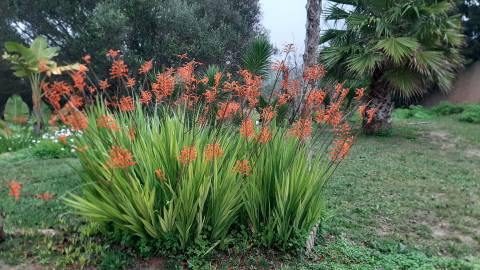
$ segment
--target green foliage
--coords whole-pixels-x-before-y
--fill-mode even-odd
[[[473,63],[480,59],[480,4],[477,0],[458,0],[458,8],[459,10],[465,18],[462,22],[464,29],[464,33],[466,36],[466,46],[462,47],[462,52],[466,59],[468,64]]]
[[[410,119],[425,120],[429,120],[435,117],[440,116],[459,115],[454,118],[464,122],[479,124],[480,122],[480,105],[476,104],[452,104],[447,102],[443,102],[438,105],[434,107],[430,108],[426,108],[420,105],[412,105],[407,108],[396,109],[393,114],[395,118],[400,119]]]
[[[468,107],[460,114],[459,119],[459,120],[463,122],[467,122],[471,123],[480,124],[480,105],[473,105]]]
[[[269,41],[264,37],[256,38],[250,42],[244,57],[243,60],[243,67],[247,70],[254,74],[259,75],[265,75],[269,71],[271,63],[270,59],[273,53],[273,48]]]
[[[27,147],[31,145],[34,137],[30,128],[22,126],[11,126],[4,121],[0,121],[0,153],[16,151]]]
[[[96,121],[100,116],[110,114],[101,106],[88,111],[89,126],[78,138],[77,147],[88,146],[87,151],[77,153],[84,170],[79,172],[85,183],[82,196],[73,195],[65,201],[82,215],[99,223],[112,225],[127,235],[134,236],[144,240],[153,239],[161,243],[160,248],[176,252],[200,245],[204,255],[216,247],[224,247],[232,237],[228,233],[241,224],[249,229],[259,244],[290,249],[303,246],[308,231],[319,221],[324,209],[322,189],[327,175],[319,158],[309,163],[306,153],[306,146],[293,138],[285,138],[283,129],[265,146],[247,143],[232,129],[215,130],[208,128],[191,128],[181,116],[168,114],[148,116],[140,109],[131,114],[123,114],[116,117],[118,126],[127,127],[134,125],[136,134],[134,141],[130,137],[127,129],[115,132],[97,126]],[[108,163],[111,146],[120,146],[131,151],[135,159],[136,165],[124,169],[111,168]],[[235,171],[236,162],[257,151],[258,159],[250,175],[246,176]],[[224,155],[212,161],[207,161],[204,150],[212,141],[221,144]],[[185,165],[178,160],[183,146],[194,146],[198,156],[192,163]],[[158,168],[163,172],[161,178],[155,173]]]
[[[389,87],[386,92],[393,93],[404,99],[421,95],[427,90],[436,86],[444,91],[449,91],[457,70],[462,64],[462,58],[459,50],[463,42],[463,36],[461,32],[461,17],[454,12],[454,5],[449,1],[425,1],[421,0],[407,1],[382,0],[354,1],[347,1],[339,0],[334,2],[326,11],[326,20],[345,20],[345,29],[328,29],[321,38],[321,43],[328,46],[320,52],[320,59],[330,71],[330,76],[341,81],[348,79],[358,80],[362,81],[366,78],[376,81],[380,81]],[[350,8],[343,7],[346,2]]]
[[[68,62],[78,61],[86,52],[90,53],[93,59],[99,59],[109,48],[121,49],[130,61],[138,63],[153,57],[163,65],[171,66],[178,61],[175,55],[185,53],[199,61],[209,64],[225,65],[228,61],[233,66],[239,65],[243,54],[249,41],[259,33],[260,9],[258,0],[235,1],[223,0],[165,0],[147,1],[125,0],[75,0],[59,4],[44,0],[38,1],[17,0],[0,2],[1,20],[6,30],[15,33],[18,40],[33,33],[46,36],[52,43],[61,48],[60,60]],[[95,64],[107,65],[107,62]]]
[[[69,147],[68,147],[64,145],[59,142],[55,142],[47,139],[46,140],[42,140],[34,146],[32,150],[32,154],[36,157],[46,159],[56,159],[69,157],[73,157],[73,155]]]
[[[461,113],[465,110],[465,105],[459,104],[454,104],[446,102],[442,102],[433,108],[432,107],[432,111],[438,115],[449,115]]]
[[[430,110],[420,105],[412,105],[408,108],[400,109],[396,109],[393,114],[394,118],[401,119],[411,119],[426,120],[431,119],[435,117],[435,114]]]

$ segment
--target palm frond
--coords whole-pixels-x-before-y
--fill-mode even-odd
[[[375,48],[382,50],[388,57],[392,59],[394,63],[398,64],[408,56],[411,56],[415,50],[419,47],[419,44],[415,38],[409,37],[396,37],[390,38],[380,39],[375,46]]]
[[[270,59],[273,53],[273,49],[267,38],[259,37],[252,40],[247,49],[247,51],[243,59],[244,68],[253,73],[259,75],[265,75],[270,67]]]

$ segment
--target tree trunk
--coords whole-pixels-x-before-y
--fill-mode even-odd
[[[306,67],[311,66],[317,63],[319,41],[320,35],[320,17],[322,10],[322,0],[307,0],[306,10],[307,10],[306,34],[305,43],[305,51],[303,56],[304,66]]]
[[[391,97],[392,92],[386,83],[381,80],[383,72],[379,70],[375,70],[373,74],[372,81],[368,98],[369,98],[369,103],[367,107],[367,111],[371,109],[375,109],[376,113],[374,114],[373,118],[366,113],[363,122],[363,127],[364,133],[371,135],[386,133],[391,129],[392,124],[392,114],[394,107],[394,103]]]
[[[33,107],[33,111],[35,118],[36,122],[35,123],[35,131],[36,135],[40,135],[43,128],[44,123],[41,108],[41,104],[42,100],[41,95],[40,81],[39,77],[33,77],[35,78],[31,78],[32,99]]]

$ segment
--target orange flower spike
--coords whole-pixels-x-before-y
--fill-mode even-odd
[[[114,131],[118,131],[119,129],[119,128],[115,120],[112,116],[106,115],[102,115],[97,121],[98,128],[99,127],[105,128]]]
[[[295,51],[295,45],[292,43],[289,43],[285,44],[283,49],[283,53],[290,53]]]
[[[357,88],[355,94],[355,98],[357,101],[362,100],[360,99],[364,96],[365,92],[365,89],[363,88]]]
[[[283,93],[285,94],[281,94],[278,98],[278,105],[281,106],[287,103],[290,99],[291,98],[289,94]]]
[[[301,119],[294,123],[293,127],[289,130],[289,134],[300,139],[306,139],[310,137],[312,132],[312,123],[310,119]]]
[[[155,170],[155,174],[157,178],[161,181],[165,181],[166,179],[164,172],[159,168]]]
[[[304,72],[304,79],[308,81],[317,81],[321,79],[325,76],[326,72],[326,70],[324,66],[320,64],[318,64],[306,68]]]
[[[22,184],[18,182],[13,180],[13,181],[8,182],[7,185],[8,186],[10,190],[9,195],[13,196],[18,201],[20,198],[21,194]]]
[[[363,118],[365,116],[367,105],[360,105],[358,108],[358,112],[360,116],[361,117]]]
[[[260,132],[257,136],[257,141],[260,143],[266,144],[267,143],[272,139],[272,136],[269,131],[268,127],[263,127]]]
[[[177,55],[177,57],[181,60],[188,59],[188,54],[186,53],[182,54]]]
[[[132,127],[130,128],[128,133],[129,137],[132,141],[135,140],[136,136],[135,129]]]
[[[214,77],[214,88],[217,89],[219,87],[222,76],[223,76],[222,72],[217,72]]]
[[[330,153],[332,161],[334,162],[338,162],[344,159],[348,154],[350,150],[353,143],[353,136],[350,136],[344,139],[339,139],[335,140],[333,149]]]
[[[234,102],[229,102],[227,103],[223,102],[218,105],[220,105],[218,110],[217,113],[217,119],[224,119],[232,117],[240,108],[240,106],[238,103]]]
[[[240,130],[241,137],[246,138],[250,138],[255,136],[255,134],[254,123],[252,119],[248,118],[249,119],[246,119],[241,123]]]
[[[120,110],[125,112],[126,111],[131,111],[135,110],[135,106],[133,98],[131,96],[121,97],[119,104],[119,108]]]
[[[65,145],[69,144],[68,143],[67,139],[68,137],[68,135],[62,134],[60,135],[59,135],[57,139],[58,139],[59,142]]]
[[[153,60],[148,60],[150,61],[147,61],[143,64],[142,65],[139,69],[138,72],[141,74],[147,74],[153,67]]]
[[[110,71],[111,78],[118,78],[127,77],[128,75],[128,67],[124,62],[123,60],[115,60],[112,64]]]
[[[93,95],[94,94],[95,94],[97,90],[95,86],[89,86],[88,89],[89,93]]]
[[[91,63],[91,56],[88,54],[87,54],[83,56],[82,59],[84,63],[89,64]]]
[[[276,113],[271,106],[268,106],[263,109],[262,108],[261,118],[264,122],[265,123],[269,123],[276,115]]]
[[[34,197],[34,198],[46,201],[51,200],[55,198],[55,195],[51,193],[47,192],[39,194],[35,194]]]
[[[101,90],[105,90],[109,88],[110,86],[110,85],[107,79],[103,80],[100,80],[99,83],[99,87]]]
[[[78,71],[72,74],[71,75],[72,80],[74,83],[74,87],[81,91],[85,91],[84,90],[86,86],[85,80],[84,73]]]
[[[250,174],[251,168],[249,165],[249,161],[247,160],[237,160],[234,167],[234,171],[236,172],[244,175],[247,176]]]
[[[321,105],[323,102],[326,96],[326,92],[321,90],[312,90],[309,94],[307,98],[307,104],[310,105]]]
[[[79,131],[87,128],[88,126],[88,120],[86,116],[80,111],[74,111],[69,114],[70,115],[65,116],[64,120],[65,124],[71,126],[72,130],[77,131]]]
[[[115,50],[111,49],[106,53],[106,56],[110,57],[115,58],[119,55],[120,51],[119,50]]]
[[[206,102],[209,103],[210,103],[214,102],[217,96],[217,92],[214,90],[206,90],[204,94]]]
[[[184,165],[188,164],[196,159],[197,153],[197,152],[194,146],[190,147],[188,146],[184,146],[180,153],[179,160],[180,163]]]
[[[136,84],[136,80],[134,78],[128,77],[127,80],[126,84],[128,88],[134,88],[135,84]]]
[[[136,164],[133,159],[133,155],[129,150],[122,148],[118,146],[112,146],[111,150],[109,152],[109,159],[107,163],[110,167],[115,168],[127,168]]]
[[[367,123],[368,124],[370,124],[373,120],[375,117],[378,110],[379,109],[373,108],[371,108],[366,111],[367,118],[368,116]]]
[[[207,162],[218,158],[223,155],[223,151],[220,145],[221,144],[215,143],[213,144],[208,144],[204,152],[204,155]]]
[[[152,99],[152,95],[150,91],[141,91],[140,96],[140,97],[139,101],[143,104],[148,104],[150,103]]]
[[[315,114],[314,118],[316,122],[320,124],[321,123],[325,122],[326,120],[326,114],[325,110],[318,110]]]

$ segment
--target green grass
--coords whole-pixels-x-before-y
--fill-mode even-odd
[[[228,252],[214,254],[200,262],[209,264],[219,269],[237,268],[262,269],[278,268],[283,269],[480,269],[480,129],[478,125],[460,122],[452,117],[442,116],[427,120],[396,120],[393,131],[389,136],[375,137],[360,137],[350,156],[338,170],[328,187],[328,216],[322,225],[319,235],[319,243],[312,254],[304,257],[254,249],[240,241]],[[69,213],[69,209],[63,205],[60,199],[67,191],[74,191],[80,181],[72,169],[79,166],[75,159],[41,159],[34,157],[28,148],[14,153],[7,153],[0,156],[0,208],[7,213],[6,230],[9,235],[7,241],[0,245],[0,260],[14,264],[25,262],[62,267],[80,261],[96,265],[101,269],[114,269],[125,265],[138,263],[141,259],[132,255],[132,251],[118,246],[101,237],[90,237],[96,230]],[[7,195],[6,182],[13,179],[23,183],[26,196],[17,202]],[[55,200],[45,202],[28,195],[42,192],[51,192],[57,195]],[[170,258],[166,264],[169,269],[179,269],[179,265],[186,265],[180,259]],[[54,228],[60,234],[53,237],[40,234],[38,229]],[[190,261],[191,266],[199,262]]]

